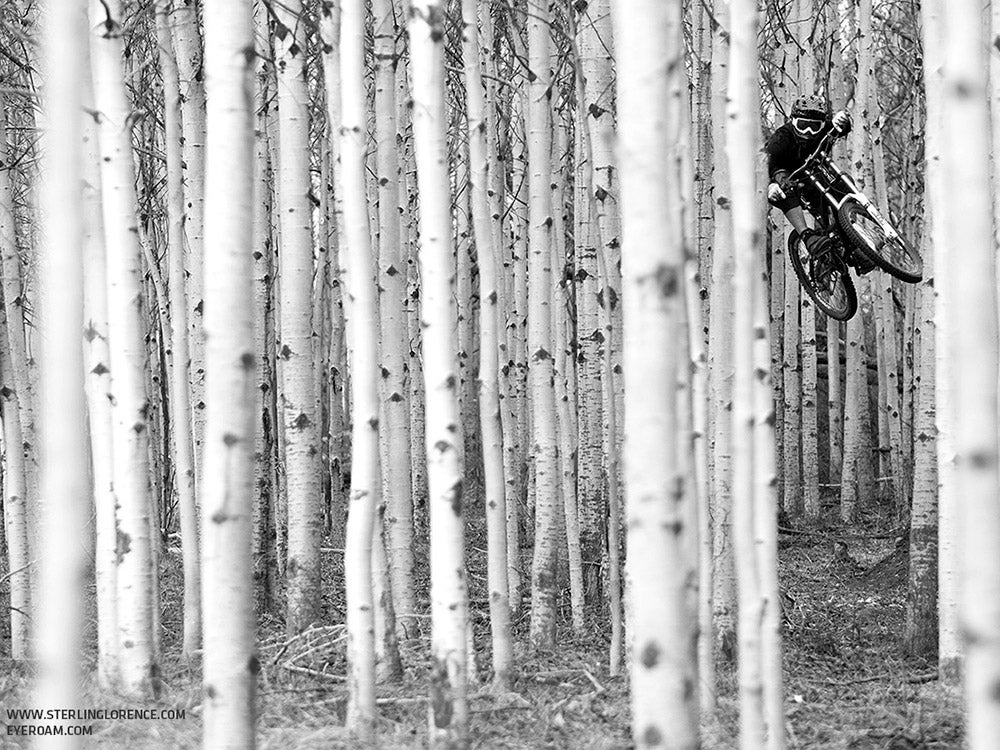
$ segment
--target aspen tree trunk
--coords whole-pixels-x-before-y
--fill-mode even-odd
[[[364,78],[365,4],[360,0],[350,0],[341,4],[340,45],[341,92],[328,90],[328,96],[341,96],[341,188],[345,231],[345,252],[341,259],[348,286],[344,300],[350,348],[352,420],[351,484],[345,550],[345,584],[347,600],[348,658],[350,666],[347,726],[364,742],[375,741],[375,635],[372,545],[380,489],[379,458],[377,349],[378,327],[374,281],[375,277],[366,195],[367,97]]]
[[[174,440],[173,453],[181,531],[184,573],[184,624],[182,655],[189,660],[201,645],[201,625],[198,521],[195,503],[195,482],[190,410],[188,332],[185,287],[183,213],[182,152],[181,115],[178,74],[168,23],[169,0],[158,0],[156,7],[157,37],[164,92],[164,128],[167,186],[167,248],[169,267],[170,348],[172,353],[170,372],[171,425]]]
[[[182,147],[182,163],[185,177],[184,194],[185,207],[184,228],[187,241],[187,322],[189,329],[191,362],[188,373],[191,390],[193,453],[197,480],[201,476],[200,467],[204,429],[205,345],[203,325],[204,298],[204,252],[205,128],[205,100],[202,46],[199,31],[198,8],[199,0],[174,0],[170,22],[177,63],[183,136]]]
[[[506,514],[503,455],[503,438],[500,415],[498,353],[499,325],[497,302],[498,276],[496,262],[498,251],[490,218],[490,199],[491,167],[489,141],[496,136],[486,125],[486,104],[481,71],[479,38],[477,32],[480,4],[477,0],[463,0],[463,56],[466,78],[466,96],[469,139],[471,203],[474,235],[479,272],[480,322],[481,340],[479,350],[479,402],[484,468],[488,556],[488,577],[494,687],[502,691],[509,690],[513,663],[507,571]],[[489,16],[489,4],[482,6],[483,16]]]
[[[256,360],[254,353],[253,312],[245,302],[252,297],[254,111],[253,106],[253,15],[250,0],[229,4],[207,3],[205,13],[208,159],[205,190],[207,255],[205,268],[206,400],[207,404],[202,505],[204,537],[203,570],[203,603],[205,620],[203,744],[207,747],[253,748],[255,744],[255,690],[259,665],[255,651],[252,548],[253,460],[255,421],[253,412]]]
[[[710,56],[710,42],[704,5],[696,4],[691,7],[695,54],[692,69],[689,136],[690,186],[685,182],[681,189],[693,191],[693,199],[687,204],[693,229],[689,230],[685,294],[688,322],[688,338],[692,372],[692,421],[695,462],[695,501],[697,505],[698,540],[698,621],[697,666],[700,716],[704,720],[713,721],[716,709],[716,685],[713,613],[713,540],[709,465],[710,443],[710,401],[707,342],[707,307],[701,291],[707,287],[709,266],[703,264],[703,252],[708,244],[709,181],[705,172],[711,170],[711,119],[707,112],[710,80],[710,62],[705,60],[706,47]]]
[[[888,274],[881,274],[874,279],[873,314],[876,332],[877,352],[877,364],[879,372],[879,396],[878,403],[880,436],[879,451],[884,468],[880,474],[883,485],[880,489],[880,494],[890,499],[896,509],[897,517],[905,518],[908,512],[908,499],[905,492],[901,452],[902,434],[900,419],[898,381],[897,335],[895,314],[893,310],[892,277]]]
[[[3,322],[0,338],[0,398],[2,404],[4,471],[3,475],[4,515],[10,578],[11,655],[16,662],[28,658],[32,581],[37,579],[32,570],[33,561],[37,559],[33,536],[37,526],[35,513],[31,505],[38,497],[29,491],[29,468],[24,449],[25,420],[30,419],[25,407],[29,404],[23,336],[23,318],[20,301],[20,285],[12,283],[11,272],[15,270],[20,275],[14,212],[8,165],[10,159],[6,131],[6,101],[0,97],[0,157],[4,161],[0,174],[0,239],[3,255],[3,304],[0,312]]]
[[[803,294],[800,308],[802,329],[801,336],[801,357],[802,367],[801,390],[801,410],[802,416],[801,441],[802,505],[806,518],[812,521],[818,521],[820,514],[819,469],[819,448],[817,396],[818,374],[816,332],[816,310],[808,295]]]
[[[864,344],[864,330],[863,311],[859,311],[847,324],[847,370],[845,396],[844,435],[844,452],[842,465],[840,503],[840,518],[849,523],[856,521],[860,504],[871,501],[874,488],[871,443],[868,415],[867,355]],[[868,283],[859,279],[859,296]]]
[[[920,304],[920,356],[915,413],[912,505],[910,511],[908,580],[904,648],[908,655],[931,658],[937,654],[938,636],[938,592],[937,577],[938,555],[938,483],[935,418],[935,384],[936,378],[934,304],[934,256],[931,238],[936,220],[933,202],[925,216],[922,250],[924,280],[918,288]]]
[[[695,158],[694,183],[695,191],[697,252],[698,256],[700,289],[707,292],[711,285],[711,253],[714,216],[711,197],[712,191],[713,138],[711,110],[712,42],[710,8],[702,3],[693,3],[688,5],[691,17],[693,57],[691,72],[693,90],[692,121]],[[709,320],[709,298],[706,292],[700,301],[703,322]],[[700,333],[707,343],[708,330],[706,326]],[[772,337],[779,342],[781,337]]]
[[[1000,483],[998,448],[998,320],[995,275],[982,272],[995,262],[991,216],[989,117],[987,95],[987,51],[981,3],[970,1],[949,3],[947,19],[944,23],[945,57],[942,104],[944,132],[956,133],[962,127],[963,137],[943,139],[943,197],[964,210],[944,212],[944,260],[950,262],[946,280],[950,309],[942,330],[944,343],[955,369],[945,375],[953,378],[953,409],[957,488],[962,499],[959,520],[961,559],[960,621],[963,643],[967,738],[970,750],[983,750],[1000,746],[1000,604]]]
[[[279,126],[279,201],[280,215],[279,290],[281,305],[278,355],[282,360],[280,403],[285,441],[286,486],[288,517],[287,606],[286,631],[293,636],[319,620],[321,603],[319,553],[321,529],[317,427],[311,345],[311,296],[313,269],[308,136],[308,98],[304,73],[305,39],[301,0],[291,0],[275,7],[275,45]]]
[[[406,279],[400,234],[399,205],[400,168],[396,145],[395,65],[399,64],[395,44],[397,10],[391,0],[376,0],[373,4],[375,59],[375,115],[378,175],[378,225],[379,311],[381,322],[381,343],[380,354],[382,413],[385,428],[382,434],[386,445],[383,484],[386,496],[386,526],[393,597],[397,613],[404,617],[415,612],[413,585],[413,527],[411,490],[409,409],[405,351],[408,344],[405,313]]]
[[[84,232],[83,201],[80,189],[82,174],[82,145],[79,129],[86,59],[85,6],[73,0],[49,3],[42,25],[41,52],[45,84],[42,94],[43,127],[40,170],[40,345],[40,493],[39,596],[34,631],[39,667],[35,698],[39,707],[79,708],[81,704],[81,635],[85,616],[82,586],[89,567],[90,546],[79,539],[89,520],[89,489],[83,359],[79,336],[83,326],[83,268]],[[36,746],[42,748],[82,748],[79,736],[46,736]]]
[[[840,322],[828,316],[826,329],[828,429],[829,443],[829,464],[828,481],[831,485],[836,483],[841,476],[843,452],[843,395],[840,344],[842,326]]]
[[[526,396],[527,356],[527,225],[526,210],[528,190],[524,103],[524,85],[520,81],[511,95],[510,106],[512,165],[512,192],[508,206],[512,217],[508,276],[511,286],[508,301],[506,335],[509,360],[508,364],[507,413],[509,425],[504,429],[512,449],[510,470],[506,469],[508,528],[508,579],[513,614],[519,613],[522,606],[522,580],[521,529],[522,519],[526,519],[528,425]]]
[[[735,574],[730,513],[732,498],[732,394],[734,373],[732,358],[733,336],[732,243],[728,158],[722,146],[726,137],[726,88],[718,84],[713,92],[711,113],[714,149],[713,195],[714,223],[711,303],[708,340],[709,374],[713,431],[712,450],[714,484],[711,489],[714,551],[713,596],[716,646],[725,660],[731,660],[735,654]],[[717,82],[728,80],[728,1],[713,8],[718,26],[713,26],[712,77]]]
[[[135,210],[137,205],[129,123],[130,108],[123,82],[123,41],[119,31],[123,12],[117,0],[92,3],[90,14],[92,28],[91,61],[99,123],[103,209],[108,262],[108,303],[114,459],[114,485],[118,510],[118,550],[122,550],[118,570],[118,638],[121,646],[131,642],[131,648],[120,648],[121,688],[126,695],[139,696],[159,691],[154,646],[152,595],[154,589],[150,532],[149,439],[148,401],[144,388],[145,350],[143,344],[141,266]]]
[[[553,211],[553,240],[551,244],[551,263],[555,271],[551,288],[552,317],[551,322],[559,474],[558,492],[562,500],[562,513],[557,524],[561,532],[560,549],[565,545],[567,563],[564,568],[560,559],[557,575],[563,579],[564,571],[568,577],[572,628],[579,634],[584,632],[584,592],[576,486],[577,446],[575,440],[577,429],[576,418],[577,410],[574,366],[570,349],[569,308],[574,297],[570,271],[572,251],[567,252],[566,203],[563,186],[567,176],[562,165],[569,152],[567,127],[557,111],[553,109],[555,156],[552,161],[551,187]]]
[[[682,248],[670,223],[670,180],[679,177],[668,163],[671,144],[664,126],[669,117],[670,71],[680,76],[679,61],[683,52],[679,5],[653,2],[612,3],[618,50],[618,90],[624,235],[623,266],[625,333],[624,349],[627,530],[629,554],[626,562],[630,587],[632,652],[631,675],[632,732],[635,742],[645,747],[697,748],[698,726],[693,687],[695,677],[685,588],[684,537],[694,531],[683,528],[684,504],[692,499],[683,487],[669,501],[667,488],[678,486],[677,400],[671,386],[682,363],[670,339],[676,334],[676,321],[683,314],[681,294]],[[665,53],[672,64],[662,65]]]
[[[734,397],[733,532],[739,582],[739,618],[740,746],[749,750],[766,746],[771,750],[780,750],[785,747],[780,638],[780,619],[777,574],[777,511],[774,418],[772,392],[769,380],[771,347],[767,340],[768,313],[763,263],[765,223],[761,165],[757,159],[761,151],[757,42],[757,3],[752,0],[733,0],[731,17],[732,41],[729,82],[730,102],[726,144],[730,162],[733,202],[735,322],[734,349],[736,373]],[[811,305],[804,311],[814,324],[805,331],[816,334]]]
[[[944,331],[950,330],[949,259],[945,251],[946,236],[944,230],[951,201],[947,195],[943,167],[944,151],[946,143],[943,118],[944,108],[944,3],[939,0],[924,0],[921,5],[924,55],[924,78],[927,101],[926,138],[927,169],[926,184],[931,220],[926,232],[933,251],[935,365],[934,395],[937,461],[938,539],[938,669],[942,681],[956,685],[961,678],[962,656],[958,608],[959,602],[960,537],[958,528],[959,498],[956,479],[956,458],[952,403],[955,397],[949,347]]]
[[[783,510],[793,518],[801,515],[803,509],[802,460],[801,440],[802,434],[802,417],[801,370],[799,356],[799,343],[802,336],[800,321],[802,291],[796,275],[785,272],[784,277],[785,284],[784,295],[785,304],[783,319],[782,401],[782,481],[783,493],[781,501]],[[787,234],[783,232],[780,236],[783,242]]]
[[[547,7],[538,7],[527,18],[529,67],[533,77],[529,76],[527,124],[528,168],[528,369],[532,415],[533,470],[535,493],[535,521],[530,639],[533,649],[548,649],[555,645],[555,612],[557,587],[558,501],[555,408],[553,386],[551,283],[552,202],[549,185],[551,177],[551,114],[548,89],[551,79],[549,68],[550,56],[549,16]]]
[[[97,126],[93,117],[88,114],[82,118],[83,138],[84,264],[84,323],[83,330],[85,378],[95,514],[95,573],[97,594],[98,682],[103,689],[112,689],[119,679],[117,630],[118,626],[116,503],[113,482],[112,420],[109,341],[107,260],[105,252],[104,226],[101,210],[102,197]],[[93,93],[89,65],[83,71],[85,82],[85,107],[93,110]]]
[[[12,375],[13,367],[9,349],[5,338],[0,340],[0,412],[3,424],[3,452],[4,456],[3,491],[4,531],[7,547],[10,593],[10,618],[11,658],[15,661],[23,661],[29,657],[29,635],[31,608],[30,572],[32,561],[28,543],[29,531],[24,455],[17,447],[23,445],[20,417]],[[6,310],[0,307],[0,326],[4,337],[7,333]]]
[[[760,148],[758,143],[759,117],[752,113],[759,109],[756,76],[756,9],[742,0],[731,2],[731,50],[728,82],[729,101],[726,113],[725,143],[731,185],[733,237],[729,246],[714,251],[732,252],[733,333],[733,361],[735,373],[732,395],[732,541],[736,566],[739,611],[737,620],[740,735],[740,747],[749,750],[764,747],[763,695],[761,649],[761,617],[764,604],[754,552],[754,419],[753,382],[754,268],[755,256],[763,252],[763,226],[756,207],[755,154]],[[786,430],[786,461],[795,434]],[[786,399],[786,420],[790,410]],[[785,487],[794,492],[794,485]]]
[[[273,242],[271,229],[273,172],[269,156],[269,73],[264,57],[259,55],[256,62],[255,79],[255,118],[253,222],[253,272],[254,350],[257,362],[254,410],[255,414],[253,555],[255,608],[258,613],[271,610],[275,603],[276,553],[273,536],[276,528],[276,483],[274,479],[274,459],[275,441],[273,413],[271,409],[275,378],[273,336],[274,323],[272,297]],[[264,41],[268,40],[266,8],[257,2],[254,6],[255,34]]]
[[[766,295],[766,274],[763,268],[757,268],[755,275],[760,280],[754,289],[754,344],[753,359],[755,373],[753,387],[754,409],[754,496],[754,530],[755,560],[762,600],[761,629],[761,672],[763,687],[763,710],[768,750],[782,750],[786,745],[781,631],[782,623],[778,577],[777,530],[778,502],[776,474],[777,470],[773,387],[769,380],[769,359],[772,348],[763,332],[768,329],[768,313]],[[759,178],[756,204],[763,207],[764,197],[760,188],[763,180]],[[747,69],[757,70],[756,64]],[[757,264],[762,262],[758,253]]]
[[[385,529],[385,504],[381,492],[383,486],[381,472],[376,473],[377,486],[375,514],[373,518],[372,561],[372,583],[373,599],[376,605],[375,628],[376,679],[380,683],[399,682],[403,674],[403,667],[398,645],[398,637],[396,631],[396,618],[392,595]],[[376,327],[378,322],[376,313]]]
[[[346,342],[343,301],[343,283],[337,283],[330,300],[333,333],[330,343],[330,422],[331,444],[330,451],[334,538],[344,542],[347,501],[344,495],[344,479],[348,464],[346,433],[350,408],[343,397],[347,391]],[[323,6],[319,23],[328,128],[330,168],[333,194],[332,203],[337,242],[331,244],[336,254],[334,269],[341,269],[345,251],[342,246],[346,239],[345,218],[343,212],[343,195],[339,178],[341,165],[341,127],[340,18],[340,8],[336,5]]]
[[[581,20],[580,51],[583,95],[579,108],[586,113],[584,133],[591,164],[589,185],[593,199],[591,210],[597,219],[599,243],[598,257],[599,291],[603,316],[602,329],[603,388],[604,404],[601,414],[607,488],[607,584],[611,615],[611,631],[610,666],[612,674],[617,674],[620,667],[623,636],[619,539],[621,518],[620,478],[621,472],[619,457],[622,437],[621,420],[623,394],[620,386],[622,334],[620,252],[620,222],[617,198],[618,194],[617,161],[614,152],[615,137],[612,93],[614,89],[613,53],[614,43],[609,0],[596,0],[585,7],[586,18]],[[600,569],[594,564],[591,575],[599,585],[603,577]],[[602,598],[599,586],[591,595],[596,601]],[[584,559],[590,554],[584,549]]]
[[[771,345],[771,380],[774,390],[776,428],[776,459],[783,468],[783,442],[784,438],[783,431],[784,420],[783,395],[784,327],[786,276],[794,271],[788,265],[786,253],[787,244],[785,241],[786,229],[776,221],[770,227],[768,234],[771,270],[769,280],[769,326]],[[776,490],[781,505],[785,495],[782,473],[778,470]]]
[[[601,330],[598,310],[600,295],[597,254],[609,252],[607,242],[618,241],[617,179],[611,166],[614,131],[610,99],[612,94],[611,23],[608,0],[596,0],[585,4],[577,21],[578,112],[577,141],[587,139],[590,149],[582,149],[578,163],[587,159],[587,166],[579,168],[577,219],[577,292],[579,359],[581,403],[578,467],[579,474],[578,495],[585,594],[589,607],[603,600],[600,561],[605,557],[607,503],[601,465],[603,423],[607,416],[601,402],[601,350],[613,343]]]
[[[14,449],[21,451],[25,485],[23,498],[27,528],[27,540],[30,559],[39,559],[35,548],[38,520],[38,481],[36,451],[34,396],[26,345],[26,331],[24,309],[27,290],[22,283],[21,261],[18,252],[13,195],[8,164],[12,160],[7,133],[7,112],[9,105],[5,97],[0,96],[0,155],[4,168],[0,170],[0,229],[3,299],[7,321],[5,345],[9,347],[11,370],[8,378],[13,390],[12,396],[19,413],[21,440]],[[37,578],[30,568],[27,574],[33,589],[37,586]]]
[[[452,336],[455,314],[451,266],[452,262],[444,90],[444,37],[445,7],[441,0],[414,1],[408,24],[413,82],[413,124],[418,186],[421,198],[419,259],[422,284],[421,314],[423,333],[424,371],[431,550],[431,579],[432,655],[429,712],[429,729],[431,748],[463,747],[467,744],[468,706],[466,695],[466,647],[467,597],[464,576],[464,551],[462,505],[463,480],[462,449],[456,432],[460,416],[457,391],[456,344]]]
[[[613,276],[608,267],[614,253],[603,246],[596,254],[598,287],[597,295],[600,306],[598,319],[599,327],[595,334],[598,341],[601,358],[602,414],[602,448],[606,451],[607,509],[606,523],[607,531],[607,582],[611,627],[611,642],[609,650],[609,672],[617,676],[622,668],[624,631],[622,604],[620,536],[621,516],[619,480],[618,443],[610,427],[618,424],[618,399],[613,391],[615,382],[612,349],[614,334],[614,311],[611,301],[612,291],[618,275]],[[582,143],[582,162],[588,165],[593,163],[593,140],[588,120],[582,120],[579,139]],[[590,213],[601,215],[596,202],[599,189],[592,166],[584,182],[592,188],[593,195],[589,204]],[[607,236],[608,228],[602,229],[600,220],[598,224],[600,236]]]
[[[685,294],[688,346],[691,375],[691,427],[693,450],[693,499],[696,504],[698,597],[697,606],[697,667],[700,715],[704,720],[713,717],[716,709],[716,696],[712,606],[713,549],[709,492],[708,447],[708,383],[707,358],[700,290],[699,259],[691,243],[695,236],[687,236],[688,257],[685,262]],[[692,201],[686,205],[691,213],[696,210],[696,203]],[[697,226],[697,215],[689,216],[689,222]],[[682,189],[688,189],[687,176],[683,175]]]
[[[604,554],[606,506],[605,483],[602,468],[604,459],[602,447],[602,343],[608,345],[600,326],[597,252],[598,236],[592,196],[582,143],[586,123],[582,112],[577,117],[575,201],[576,315],[578,406],[577,503],[579,516],[581,555],[583,565],[585,601],[599,594],[601,587],[600,562]]]

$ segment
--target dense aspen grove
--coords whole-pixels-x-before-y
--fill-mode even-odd
[[[849,748],[1000,748],[1000,265],[1000,0],[10,0],[0,5],[0,393],[3,521],[0,537],[0,747],[85,748]],[[767,167],[774,130],[800,127],[802,95],[827,101],[828,135],[787,183]],[[826,194],[827,209],[806,202],[818,231],[796,230],[768,200],[794,184]],[[110,708],[144,710],[135,721],[101,714]]]

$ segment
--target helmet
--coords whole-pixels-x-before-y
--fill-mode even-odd
[[[825,98],[817,94],[807,94],[797,98],[793,103],[790,115],[790,119],[793,131],[800,140],[810,141],[816,139],[824,129],[829,115],[829,107]]]

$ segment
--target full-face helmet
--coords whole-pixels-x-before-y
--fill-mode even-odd
[[[817,139],[826,125],[829,115],[829,107],[824,97],[816,94],[809,94],[798,97],[793,103],[790,115],[790,122],[794,133],[797,138],[804,141],[811,141]]]

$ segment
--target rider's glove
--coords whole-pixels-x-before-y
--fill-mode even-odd
[[[768,187],[767,194],[768,200],[772,203],[785,200],[787,195],[780,185],[776,182],[771,182]]]
[[[845,110],[840,110],[832,116],[832,125],[839,135],[845,135],[850,132],[852,124],[852,119],[849,113]]]

